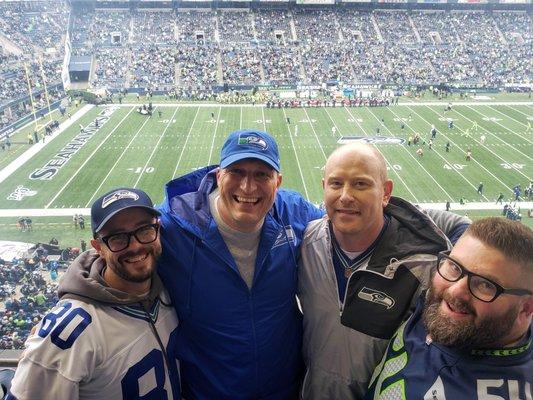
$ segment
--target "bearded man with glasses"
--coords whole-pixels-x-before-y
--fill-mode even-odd
[[[146,398],[168,400],[181,398],[178,362],[174,353],[176,330],[178,323],[176,314],[156,272],[156,263],[161,253],[159,233],[159,213],[146,193],[138,189],[120,188],[107,193],[94,202],[91,209],[91,217],[93,236],[91,243],[94,248],[81,254],[72,264],[62,278],[58,290],[60,300],[36,327],[35,332],[29,337],[6,400],[106,399],[113,400]]]
[[[464,400],[533,399],[533,373],[532,319],[533,311],[533,231],[519,222],[495,217],[475,221],[461,237],[451,252],[441,252],[427,297],[420,298],[415,314],[396,332],[381,363],[376,369],[366,399],[445,399]]]

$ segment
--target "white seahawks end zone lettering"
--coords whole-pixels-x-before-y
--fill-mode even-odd
[[[110,117],[119,107],[112,106],[104,109],[97,117],[98,123],[97,125],[94,121],[87,126],[76,136],[68,143],[50,160],[42,167],[32,172],[29,176],[30,179],[35,180],[51,180],[70,159],[75,154],[82,148],[85,143],[91,139],[93,135],[99,131],[102,126],[106,124]]]
[[[361,142],[371,144],[387,144],[400,145],[405,143],[405,139],[397,137],[385,136],[343,136],[336,142],[339,144],[344,144],[356,142]]]

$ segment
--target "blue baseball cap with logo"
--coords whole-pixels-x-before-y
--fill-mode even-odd
[[[129,208],[137,207],[145,209],[156,217],[161,214],[154,208],[153,203],[149,196],[142,190],[131,188],[117,188],[105,194],[95,201],[91,208],[91,219],[92,231],[94,236],[98,233],[111,218],[119,212]]]
[[[221,156],[220,167],[225,168],[234,163],[244,159],[257,159],[266,163],[278,172],[280,171],[280,161],[278,148],[275,139],[266,132],[251,130],[239,130],[230,134],[226,140],[221,151]]]

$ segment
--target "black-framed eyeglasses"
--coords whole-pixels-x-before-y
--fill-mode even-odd
[[[100,240],[106,244],[110,251],[117,252],[124,250],[128,247],[132,236],[134,236],[137,241],[142,244],[146,244],[154,242],[158,238],[159,223],[155,223],[142,226],[133,231],[113,234],[100,238]]]
[[[510,288],[506,288],[491,280],[468,270],[457,261],[449,256],[450,251],[446,251],[438,253],[438,258],[437,271],[442,278],[450,282],[457,282],[466,275],[469,290],[474,297],[484,302],[492,302],[502,294],[506,294],[520,296],[533,295],[533,291],[526,289]]]

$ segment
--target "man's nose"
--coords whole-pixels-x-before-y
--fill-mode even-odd
[[[352,202],[354,199],[354,194],[349,185],[344,185],[341,191],[341,194],[340,198],[341,202]]]
[[[242,178],[241,183],[241,189],[246,192],[251,192],[255,190],[256,188],[256,184],[254,179],[252,175],[247,175]]]
[[[462,278],[455,282],[450,282],[450,285],[447,290],[453,297],[463,300],[467,301],[471,297],[471,293],[468,284],[468,276],[464,275]]]

